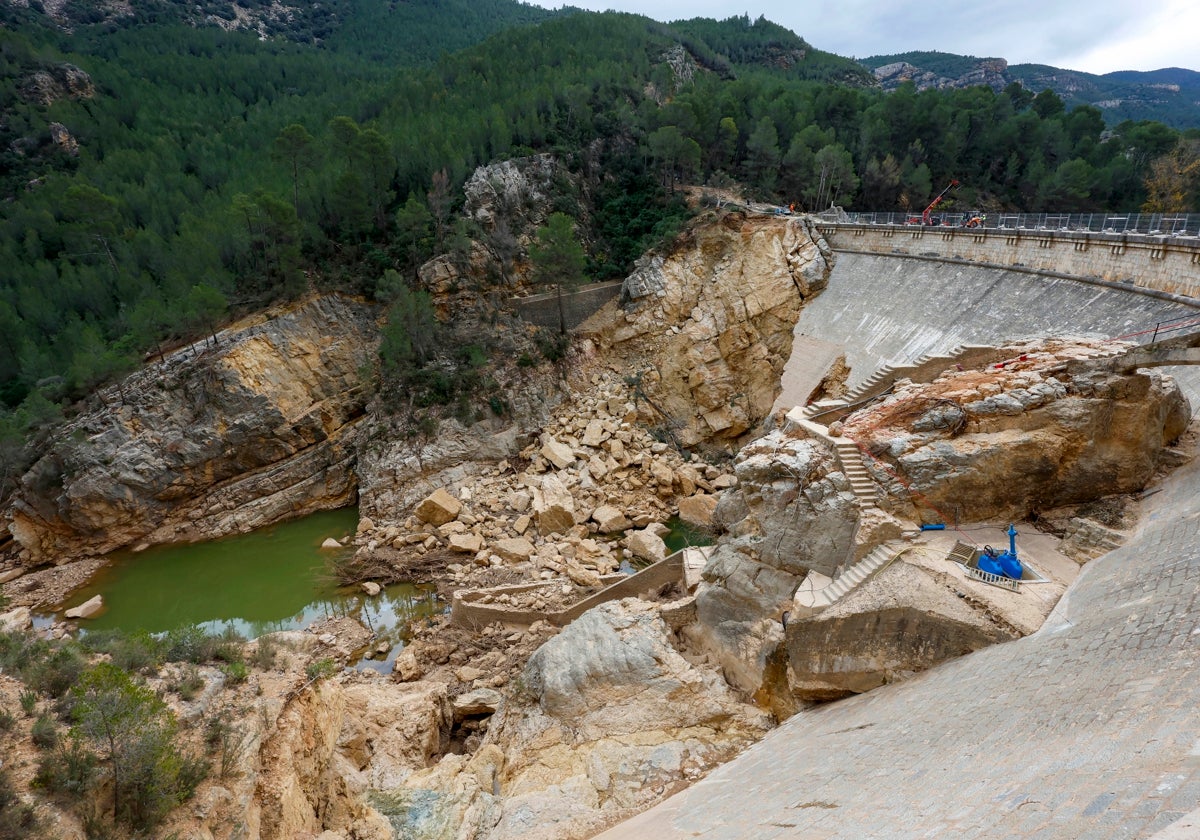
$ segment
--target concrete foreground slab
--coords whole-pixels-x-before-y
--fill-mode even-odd
[[[905,682],[798,714],[731,763],[661,805],[599,835],[604,840],[739,839],[986,838],[990,840],[1099,840],[1103,838],[1200,838],[1200,716],[1200,462],[1179,469],[1144,503],[1142,525],[1125,546],[1088,564],[1038,633],[949,662]]]

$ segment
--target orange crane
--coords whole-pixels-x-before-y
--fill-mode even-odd
[[[914,216],[910,217],[906,220],[906,224],[913,224],[936,225],[940,223],[940,218],[931,216],[931,212],[941,203],[952,189],[960,185],[959,180],[951,180],[947,187],[933,199],[930,203],[924,210],[919,218]]]

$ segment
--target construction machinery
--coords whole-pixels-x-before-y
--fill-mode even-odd
[[[906,224],[941,225],[941,217],[932,215],[932,211],[944,200],[950,191],[960,185],[959,180],[951,180],[947,187],[932,200],[929,205],[925,208],[920,217],[914,216],[906,218]]]

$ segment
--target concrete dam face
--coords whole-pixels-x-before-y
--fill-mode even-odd
[[[851,371],[848,385],[853,389],[884,363],[909,363],[927,353],[941,353],[961,344],[998,345],[1022,339],[1064,335],[1113,338],[1154,330],[1156,324],[1181,317],[1200,316],[1200,307],[1125,284],[1090,281],[954,261],[840,251],[826,289],[801,311],[792,358],[783,379],[812,377],[815,367],[804,361],[844,353]],[[1171,367],[1169,371],[1195,406],[1200,398],[1200,367]],[[803,390],[805,383],[794,381],[784,390],[793,395]]]

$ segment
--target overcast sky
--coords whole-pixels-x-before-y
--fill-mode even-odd
[[[663,21],[697,17],[723,19],[744,13],[756,18],[761,15],[796,32],[816,48],[850,57],[928,50],[1007,59],[1010,64],[1035,63],[1096,73],[1124,70],[1149,70],[1175,66],[1200,71],[1200,3],[1195,0],[1156,0],[1147,4],[1128,0],[1018,0],[971,2],[967,0],[835,0],[819,3],[771,0],[598,0],[574,0],[567,5],[596,10],[612,9],[635,12]],[[534,0],[539,5],[557,9],[562,2]]]

